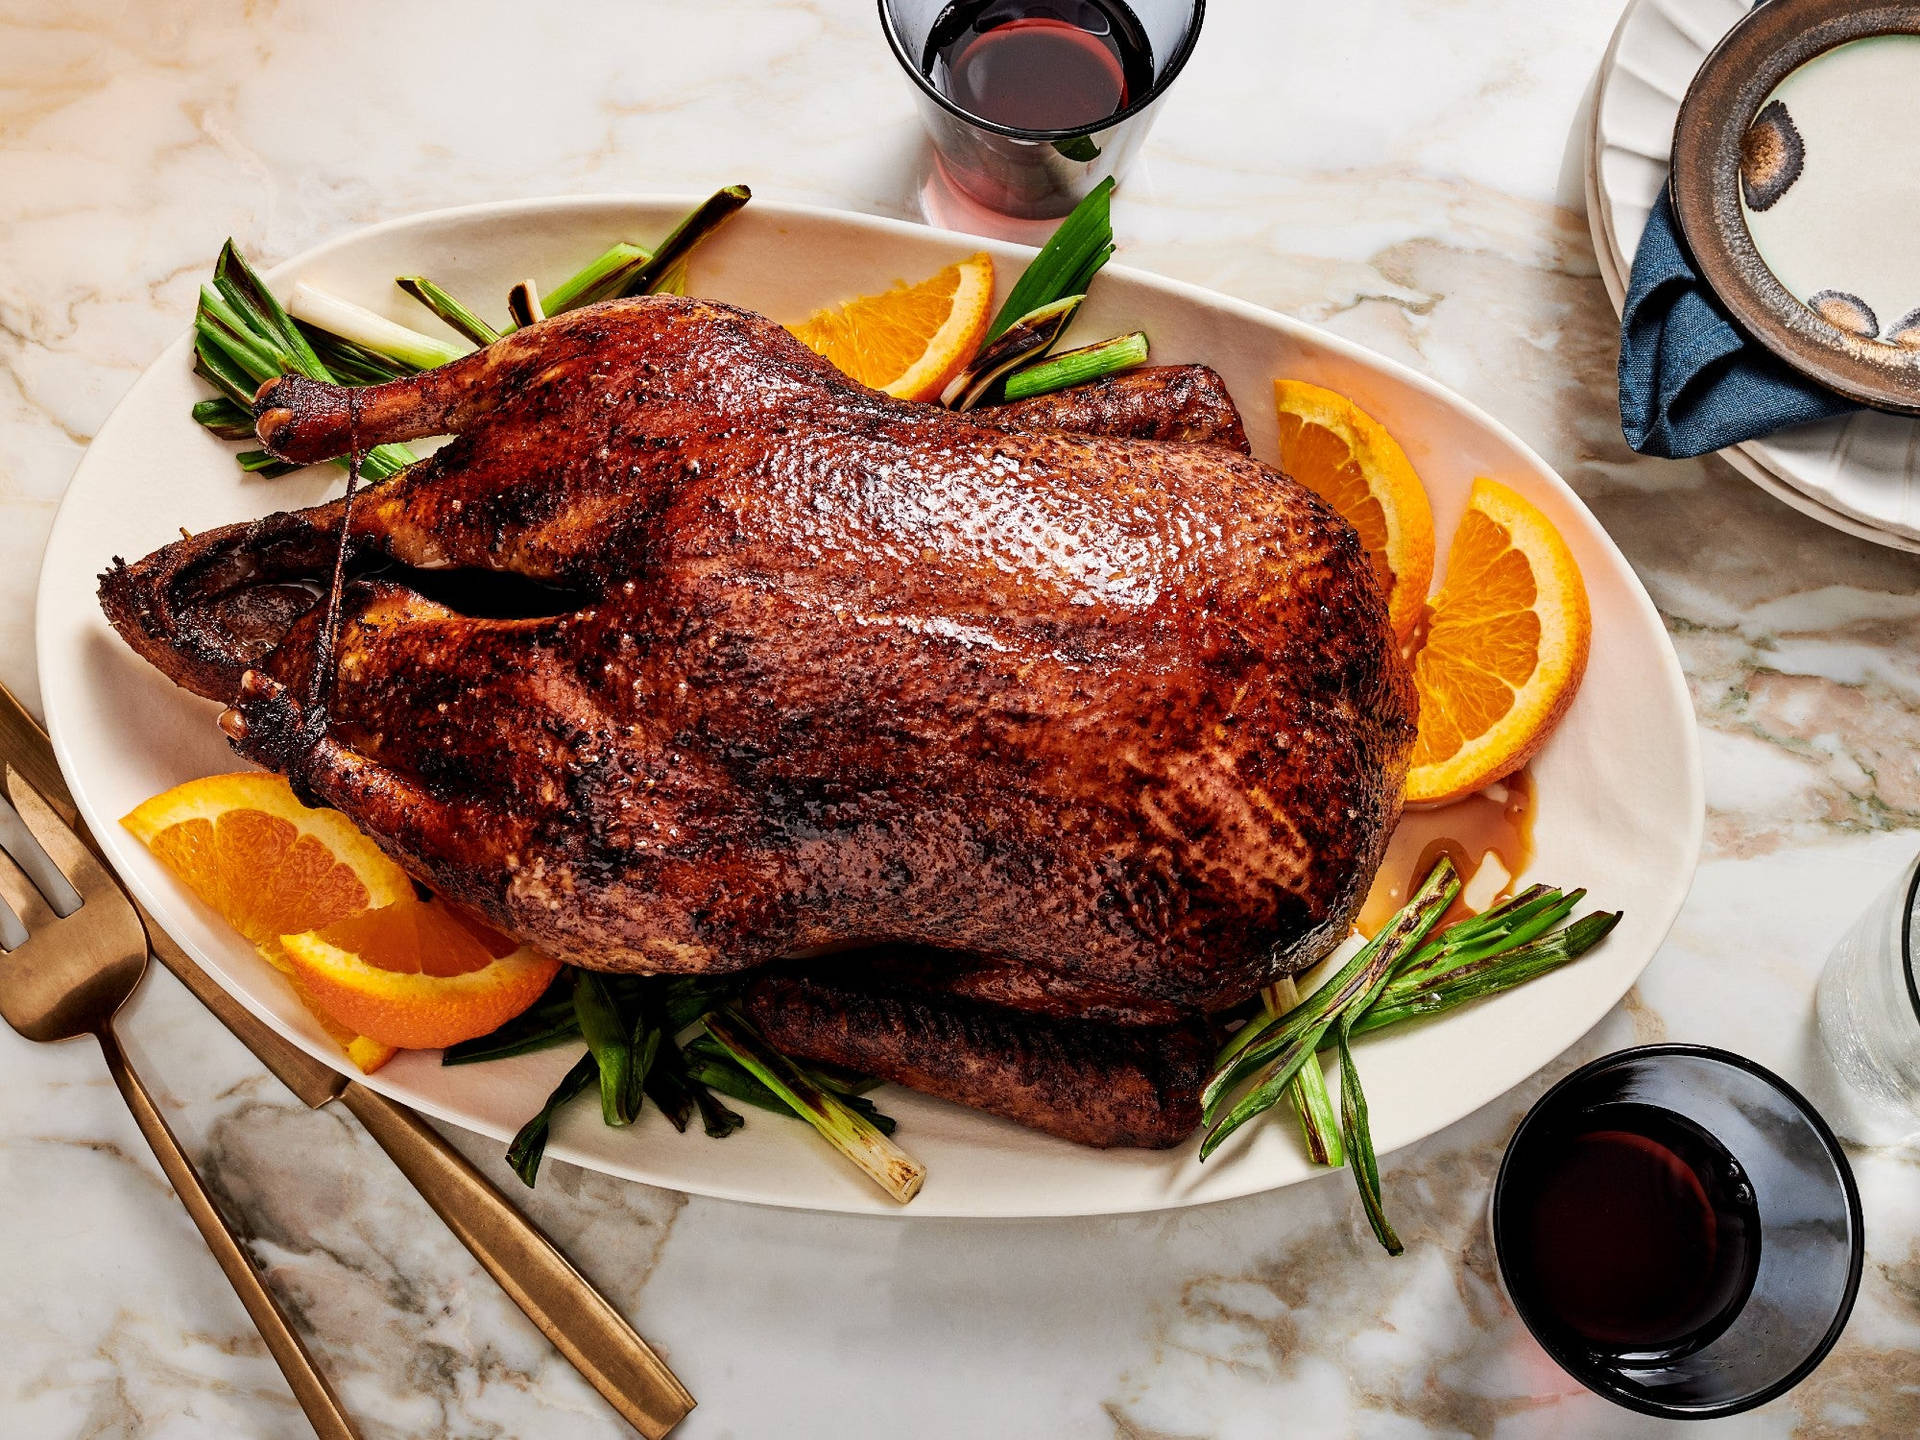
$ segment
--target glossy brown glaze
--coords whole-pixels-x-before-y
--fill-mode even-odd
[[[1218,373],[1205,366],[1144,367],[1108,376],[1077,387],[975,412],[975,418],[1011,430],[1062,429],[1079,433],[1226,445],[1244,454],[1251,454],[1241,417]]]
[[[458,438],[357,501],[348,568],[510,573],[554,588],[552,612],[500,618],[426,597],[402,573],[349,588],[334,689],[322,715],[309,707],[312,616],[270,641],[296,590],[324,578],[341,523],[339,503],[188,539],[102,577],[103,604],[122,635],[180,683],[235,705],[226,723],[242,751],[350,816],[426,883],[559,958],[599,969],[716,972],[860,944],[902,942],[967,953],[955,989],[1016,1008],[1153,1021],[1226,1005],[1317,959],[1349,928],[1396,817],[1416,712],[1378,589],[1352,531],[1303,487],[1227,448],[1003,427],[864,390],[763,318],[716,302],[657,297],[595,306],[541,323],[438,371],[357,393],[287,378],[265,389],[257,408],[262,439],[293,460],[446,432]]]
[[[996,1114],[1031,1128],[1094,1147],[1164,1148],[1178,1144],[1200,1123],[1200,1095],[1216,1049],[1211,1030],[1198,1018],[1172,1026],[1126,1027],[1022,1014],[881,982],[775,972],[753,979],[743,996],[747,1012],[777,1049],[800,1060],[836,1065]]]

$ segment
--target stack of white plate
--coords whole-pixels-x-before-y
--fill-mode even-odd
[[[1674,123],[1683,96],[1706,55],[1750,7],[1745,0],[1631,0],[1600,66],[1592,114],[1586,177],[1588,212],[1601,274],[1617,312],[1622,305],[1631,263],[1652,206],[1667,181]],[[1920,553],[1920,421],[1865,410],[1848,417],[1779,432],[1719,452],[1736,468],[1778,499],[1832,527],[1889,546]]]

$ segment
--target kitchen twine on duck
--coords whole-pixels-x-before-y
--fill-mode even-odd
[[[323,626],[309,680],[310,721],[324,731],[331,691],[337,679],[336,648],[344,579],[344,567],[361,467],[361,451],[358,439],[360,397],[358,389],[349,388],[346,393],[349,427],[349,460],[347,485],[343,501],[339,535]]]

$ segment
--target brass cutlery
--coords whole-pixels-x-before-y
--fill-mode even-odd
[[[80,906],[64,916],[12,855],[16,850],[0,849],[0,898],[27,933],[24,942],[0,956],[0,1015],[26,1039],[47,1043],[91,1034],[100,1045],[113,1078],[148,1143],[274,1357],[317,1434],[325,1440],[355,1440],[358,1434],[238,1239],[215,1206],[202,1181],[123,1052],[112,1028],[113,1018],[143,976],[148,958],[147,936],[138,914],[116,881],[15,769],[0,765],[5,795],[25,829],[78,895]]]
[[[696,1403],[664,1363],[551,1241],[477,1170],[414,1113],[355,1082],[291,1044],[247,1011],[133,902],[155,956],[297,1097],[315,1109],[337,1098],[346,1105],[466,1247],[575,1367],[633,1427],[650,1440],[666,1435]],[[95,849],[57,766],[46,734],[4,686],[0,686],[0,762],[26,778],[51,810]]]

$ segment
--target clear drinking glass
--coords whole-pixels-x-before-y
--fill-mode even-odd
[[[1920,983],[1915,957],[1920,928],[1915,899],[1920,898],[1920,857],[1916,859],[1838,942],[1826,962],[1817,991],[1816,1008],[1821,1042],[1835,1070],[1857,1093],[1860,1122],[1843,1125],[1855,1138],[1875,1143],[1899,1143],[1920,1139]]]
[[[1102,178],[1123,176],[1144,138],[1158,102],[1191,55],[1202,24],[1205,0],[879,0],[880,19],[893,51],[913,83],[922,121],[932,141],[937,169],[954,191],[1001,215],[1032,219],[1065,216]],[[1020,26],[1074,23],[1111,24],[1115,54],[1124,54],[1130,78],[1119,109],[1086,123],[1056,129],[999,122],[971,112],[948,94],[934,74],[949,74],[941,62],[941,43],[967,15],[991,11],[986,20],[1011,22],[992,39]],[[1061,67],[1029,89],[1037,96],[1050,85],[1067,86],[1070,67]]]

